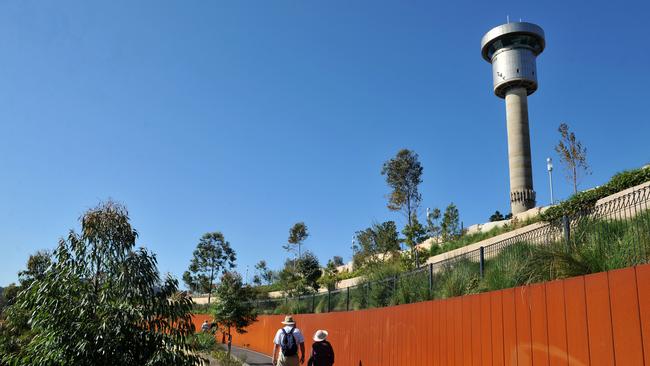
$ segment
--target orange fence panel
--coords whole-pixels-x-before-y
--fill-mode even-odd
[[[454,332],[454,363],[457,365],[462,365],[463,359],[463,305],[461,297],[456,297],[451,299],[451,303],[454,309],[453,326]]]
[[[646,365],[650,365],[650,266],[638,266],[636,269],[637,291],[639,298],[639,309],[641,325],[645,363]]]
[[[532,365],[531,342],[530,309],[530,303],[529,299],[530,295],[530,291],[529,287],[519,287],[515,289],[515,310],[517,334],[517,357],[519,366],[525,366]]]
[[[506,366],[517,366],[517,345],[515,305],[515,298],[514,289],[507,289],[502,291],[503,329],[504,335],[503,339],[504,351],[504,362]]]
[[[462,308],[462,346],[463,350],[462,355],[463,365],[467,365],[472,366],[472,319],[471,304],[469,298],[466,296],[461,298]]]
[[[480,314],[481,318],[480,329],[482,365],[491,365],[492,360],[491,323],[491,293],[483,293],[478,295],[480,302]]]
[[[423,358],[424,364],[431,365],[432,363],[431,358],[432,338],[432,334],[430,330],[432,322],[432,308],[433,302],[427,302],[422,305],[423,313],[423,323],[419,326],[421,326],[421,330],[425,335],[424,339]]]
[[[554,366],[568,366],[567,340],[565,308],[564,289],[564,281],[552,281],[544,284],[546,291],[547,331],[548,329],[548,344],[550,364]]]
[[[442,347],[441,346],[442,343],[441,330],[442,329],[441,322],[440,310],[441,306],[441,301],[436,301],[433,303],[432,310],[433,322],[429,325],[433,328],[431,331],[433,340],[432,355],[432,364],[435,366],[440,366],[445,364],[441,362]]]
[[[635,272],[633,268],[628,268],[609,272],[610,295],[616,363],[620,365],[643,365],[643,351],[641,335],[641,327],[639,315],[639,309],[637,293]]]
[[[449,337],[447,333],[448,322],[447,319],[448,315],[447,310],[447,300],[440,300],[439,303],[440,308],[439,312],[440,316],[440,365],[449,365],[450,363],[448,361],[449,357],[448,350],[450,349],[449,344]]]
[[[537,284],[529,287],[530,291],[530,312],[532,359],[534,366],[549,366],[548,345],[547,312],[546,309],[546,296],[544,284]]]
[[[453,320],[454,313],[454,309],[450,299],[443,300],[444,317],[445,327],[445,331],[443,343],[444,344],[443,353],[446,353],[446,361],[442,364],[455,364],[454,345],[454,318]]]
[[[492,365],[495,366],[504,366],[503,341],[503,320],[502,297],[502,291],[495,291],[490,295],[491,301],[491,331]]]
[[[473,326],[471,350],[472,354],[472,364],[478,366],[482,365],[482,356],[481,351],[482,347],[481,330],[481,326],[482,322],[481,315],[480,299],[479,295],[471,295],[467,297],[470,302],[472,321]]]
[[[586,303],[584,287],[584,277],[577,277],[564,281],[564,289],[566,316],[567,340],[570,366],[578,366],[589,365],[590,360],[589,353],[589,337],[587,327],[586,308],[585,310]]]
[[[586,305],[587,309],[587,323],[588,325],[590,358],[592,365],[601,365],[608,366],[614,364],[613,342],[609,300],[609,290],[607,273],[599,273],[585,277],[585,293],[587,301]]]

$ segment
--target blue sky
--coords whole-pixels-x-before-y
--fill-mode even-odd
[[[545,158],[552,155],[559,123],[566,121],[587,147],[593,174],[582,181],[583,189],[604,182],[614,173],[650,162],[648,107],[650,97],[649,2],[541,2],[505,1],[499,2],[347,1],[4,1],[0,8],[0,286],[15,281],[31,252],[51,248],[71,229],[78,229],[78,218],[85,210],[110,197],[126,204],[140,236],[139,243],[158,253],[159,270],[181,276],[202,233],[221,230],[237,251],[241,273],[262,258],[278,269],[286,256],[281,247],[293,222],[305,221],[312,235],[305,244],[324,262],[335,254],[349,259],[352,234],[376,221],[403,219],[385,207],[388,190],[380,173],[382,163],[403,147],[417,151],[424,167],[421,214],[426,207],[443,207],[454,201],[465,225],[486,221],[494,210],[509,211],[505,105],[491,91],[491,66],[480,58],[480,39],[487,30],[509,19],[536,22],[546,30],[547,50],[538,58],[539,90],[529,100],[534,177],[539,204],[549,202]],[[557,196],[566,198],[571,188],[558,168],[555,181]]]

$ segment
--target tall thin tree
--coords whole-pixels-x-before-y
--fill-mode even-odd
[[[591,173],[590,168],[587,162],[587,150],[577,138],[574,133],[569,130],[569,126],[565,123],[561,123],[558,129],[562,138],[555,147],[555,151],[559,154],[560,160],[565,166],[567,173],[567,178],[573,183],[574,195],[578,192],[577,187],[580,173],[589,174]]]
[[[388,202],[387,207],[393,211],[401,211],[405,214],[408,223],[405,232],[410,233],[407,242],[411,245],[411,249],[415,250],[417,243],[413,244],[415,240],[413,227],[414,223],[414,219],[422,199],[418,189],[419,184],[422,183],[422,176],[423,168],[419,160],[418,154],[413,151],[406,149],[401,149],[395,157],[385,162],[382,167],[381,174],[386,176],[386,182],[393,189],[388,198]]]
[[[308,238],[309,234],[306,224],[303,222],[298,222],[291,227],[289,231],[288,243],[282,247],[289,252],[297,250],[298,258],[299,260],[302,255],[301,249],[304,241]]]

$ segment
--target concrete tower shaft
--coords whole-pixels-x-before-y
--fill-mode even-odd
[[[482,57],[493,65],[494,92],[498,97],[506,99],[506,111],[510,184],[510,198],[512,214],[516,214],[535,207],[535,192],[533,188],[530,141],[527,97],[538,89],[536,66],[536,58],[545,48],[544,31],[536,24],[519,22],[505,24],[494,28],[485,34],[481,43]]]
[[[522,87],[509,88],[505,95],[508,145],[509,166],[510,178],[510,195],[511,209],[513,213],[523,212],[531,208],[535,207],[536,197],[533,186],[529,127],[528,118],[527,90]]]

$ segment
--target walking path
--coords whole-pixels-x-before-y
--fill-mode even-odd
[[[232,356],[233,356],[244,362],[244,365],[253,366],[273,366],[271,362],[272,361],[271,357],[258,352],[243,348],[232,346],[231,352]]]

